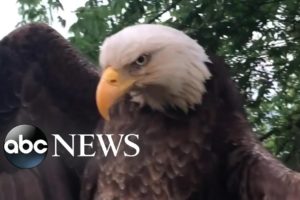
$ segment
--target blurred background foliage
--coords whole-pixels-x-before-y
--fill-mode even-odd
[[[108,36],[126,26],[138,23],[163,23],[182,30],[195,39],[209,52],[223,56],[230,67],[234,79],[238,84],[245,100],[245,105],[251,121],[258,136],[272,152],[291,167],[300,171],[300,43],[300,1],[294,0],[196,0],[189,1],[179,0],[102,0],[87,0],[84,6],[77,9],[76,13],[78,20],[69,29],[70,34],[69,41],[94,62],[97,63],[99,44]],[[19,0],[19,12],[24,19],[19,25],[35,21],[41,21],[52,24],[53,18],[53,10],[64,10],[60,0]],[[67,20],[60,16],[56,16],[63,27]]]

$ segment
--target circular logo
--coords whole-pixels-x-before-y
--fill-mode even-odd
[[[19,125],[11,130],[7,135],[5,139],[4,145],[4,149],[5,155],[9,162],[15,166],[19,168],[23,168],[24,169],[36,167],[38,165],[44,160],[47,154],[48,148],[47,138],[43,132],[39,128],[29,125]]]

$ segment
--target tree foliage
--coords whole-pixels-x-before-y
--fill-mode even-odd
[[[290,0],[263,0],[259,1],[251,0],[194,0],[190,1],[176,0],[146,0],[142,1],[138,0],[87,0],[84,6],[76,10],[78,21],[70,27],[71,36],[68,40],[93,61],[97,62],[99,46],[104,38],[126,26],[138,23],[160,23],[169,25],[184,31],[199,42],[209,52],[224,56],[231,69],[234,79],[238,84],[245,99],[245,105],[254,128],[260,138],[271,151],[293,168],[300,169],[300,56],[300,1]],[[49,23],[53,20],[53,11],[64,8],[59,0],[19,0],[19,10],[23,18],[23,23],[35,21],[43,21]],[[64,25],[66,19],[58,16],[59,21]]]

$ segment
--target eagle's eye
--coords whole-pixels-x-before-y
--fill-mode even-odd
[[[135,60],[135,64],[139,66],[143,66],[147,64],[149,60],[149,55],[145,54],[141,55]]]
[[[130,66],[130,70],[129,68],[130,73],[138,73],[145,65],[149,63],[150,58],[150,54],[143,54],[141,55],[137,58],[136,59]]]

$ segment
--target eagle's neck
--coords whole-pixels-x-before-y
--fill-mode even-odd
[[[210,134],[214,116],[208,109],[204,108],[200,111],[206,114],[199,115],[198,112],[188,115],[171,117],[159,112],[155,112],[149,108],[145,108],[141,109],[132,103],[126,104],[121,103],[112,110],[110,123],[106,125],[104,132],[113,134],[128,133],[134,132],[140,136],[138,144],[141,150],[139,156],[132,158],[126,158],[122,156],[101,159],[99,187],[99,191],[105,191],[100,194],[103,199],[111,200],[115,198],[120,199],[146,199],[144,198],[164,200],[175,199],[186,200],[193,197],[197,198],[216,199],[224,197],[224,191],[218,180],[218,160],[212,148]],[[126,149],[126,146],[120,147]]]

